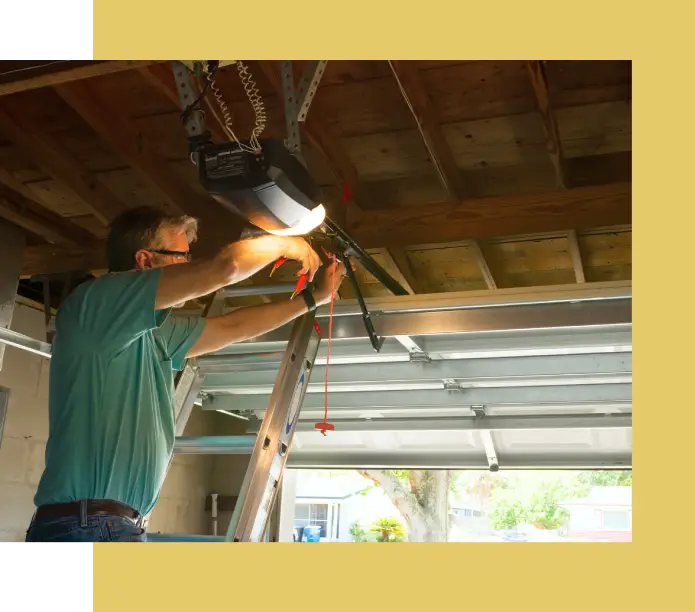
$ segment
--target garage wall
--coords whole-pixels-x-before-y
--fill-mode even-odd
[[[0,372],[0,386],[10,388],[10,397],[2,440],[0,440],[0,541],[22,541],[34,511],[33,498],[44,467],[45,447],[48,435],[48,381],[50,360],[13,347],[7,347]],[[175,457],[150,522],[150,530],[174,533],[210,533],[209,518],[204,509],[205,496],[209,493],[215,457],[209,456],[182,455]],[[16,305],[11,328],[20,333],[45,341],[43,312],[22,305]],[[210,435],[214,433],[215,413],[205,412],[195,407],[184,435]]]
[[[212,490],[220,495],[237,496],[240,492],[250,459],[250,455],[218,455],[213,457]],[[223,414],[213,412],[216,416],[216,428],[215,435],[243,435],[246,430],[245,422]],[[218,535],[225,535],[234,511],[219,511],[218,516]]]
[[[148,528],[148,532],[187,534],[211,534],[210,514],[205,512],[205,498],[210,492],[212,484],[212,477],[215,457],[210,455],[175,455],[168,473],[158,501],[152,514]],[[215,435],[214,414],[195,406],[189,419],[184,435],[189,436],[202,436]]]
[[[34,512],[33,497],[44,467],[44,455],[48,432],[48,389],[49,359],[12,347],[7,347],[0,372],[0,385],[11,390],[2,440],[0,440],[0,541],[24,541],[25,533]],[[11,329],[38,339],[45,340],[45,331],[43,313],[22,305],[15,305]]]

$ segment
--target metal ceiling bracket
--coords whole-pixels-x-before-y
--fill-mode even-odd
[[[172,69],[181,106],[183,113],[187,113],[183,121],[191,146],[201,140],[207,140],[209,136],[203,121],[204,113],[198,104],[198,108],[191,108],[195,102],[198,97],[194,88],[190,71],[185,65],[180,62],[174,61],[172,64]],[[186,111],[191,107],[190,113]]]
[[[301,137],[298,124],[305,121],[312,101],[315,95],[327,64],[327,60],[316,60],[308,62],[304,69],[298,85],[295,87],[293,62],[289,60],[282,60],[281,65],[281,77],[283,92],[287,137],[285,141],[286,148],[301,160]]]
[[[293,154],[299,154],[301,151],[301,142],[298,123],[298,110],[297,93],[294,82],[293,62],[289,60],[281,61],[281,76],[283,92],[287,136],[285,143],[286,148]]]
[[[326,68],[327,60],[314,60],[307,63],[303,71],[297,90],[297,119],[300,123],[305,121],[311,103],[316,93],[318,86]]]

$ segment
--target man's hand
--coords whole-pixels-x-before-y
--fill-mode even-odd
[[[317,254],[303,238],[291,237],[272,237],[275,239],[283,241],[282,249],[282,255],[288,259],[299,261],[302,267],[298,275],[309,272],[309,282],[313,281],[315,275],[318,269],[321,265],[321,261]]]
[[[333,296],[338,290],[346,274],[345,264],[338,262],[334,262],[329,265],[325,271],[325,273],[318,283],[313,293],[317,306],[325,305],[330,302]]]
[[[209,318],[201,335],[186,356],[193,357],[219,350],[230,344],[256,337],[278,328],[306,313],[308,309],[303,299],[277,301],[266,304],[241,308],[222,316]],[[333,290],[337,291],[346,273],[345,266],[338,262],[328,266],[313,292],[314,298],[318,306],[329,303],[333,295]]]

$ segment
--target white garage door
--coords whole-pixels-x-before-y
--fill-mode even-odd
[[[516,290],[373,299],[368,302],[377,332],[385,340],[378,354],[371,348],[357,305],[337,303],[329,372],[328,419],[336,428],[324,437],[313,426],[324,416],[326,341],[321,347],[301,413],[288,463],[291,467],[470,468],[631,468],[632,378],[631,293],[629,282],[552,288],[546,291]],[[238,413],[254,421],[262,418],[271,393],[289,331],[284,329],[261,339],[232,346],[219,354],[202,358],[204,409]],[[327,330],[327,320],[321,316],[318,321]]]

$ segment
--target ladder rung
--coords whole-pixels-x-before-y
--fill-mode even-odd
[[[235,436],[182,436],[176,437],[174,447],[174,452],[178,454],[251,454],[253,450],[256,439],[256,435],[239,435]]]

